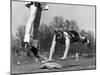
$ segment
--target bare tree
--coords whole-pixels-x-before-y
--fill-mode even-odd
[[[54,28],[63,28],[63,22],[64,24],[63,17],[59,16],[61,17],[56,16],[54,19],[53,24],[52,24]]]
[[[22,41],[24,39],[25,31],[25,26],[24,25],[20,25],[18,28],[16,35],[18,39]]]

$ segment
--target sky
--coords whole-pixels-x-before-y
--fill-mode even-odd
[[[95,34],[95,7],[93,6],[86,6],[74,5],[64,4],[60,4],[48,3],[49,10],[47,11],[43,11],[42,13],[40,25],[42,23],[48,24],[53,21],[54,17],[57,16],[62,16],[64,19],[65,21],[65,19],[74,20],[76,21],[78,26],[79,26],[80,29],[83,29],[87,31],[89,30],[94,32]],[[13,1],[12,4],[12,32],[14,36],[18,28],[18,26],[22,25],[26,25],[26,23],[28,19],[29,13],[29,9],[26,7],[24,2]]]

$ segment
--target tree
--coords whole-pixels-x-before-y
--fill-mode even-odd
[[[47,26],[46,24],[42,24],[41,26],[40,24],[39,33],[39,37],[40,43],[40,47],[45,49],[50,47],[50,45],[52,41],[53,35],[51,31],[51,26]]]
[[[91,48],[89,50],[89,48],[85,51],[88,53],[95,53],[96,45],[95,41],[94,34],[92,31],[88,31],[82,30],[80,31],[80,35],[85,36],[88,40],[89,38],[90,43],[87,45]]]
[[[16,33],[16,37],[15,39],[13,35],[11,41],[12,50],[14,53],[18,53],[22,51],[24,51],[22,47],[21,42],[24,38],[25,32],[25,27],[26,26],[23,25],[19,26],[17,32]]]
[[[20,25],[18,28],[17,32],[16,33],[17,38],[22,41],[24,39],[25,31],[25,26],[24,25]]]
[[[76,22],[77,21],[71,20],[70,23],[70,27],[69,28],[70,30],[74,30],[78,32],[79,31],[79,27]]]
[[[63,22],[64,24],[63,17],[62,16],[58,17],[57,15],[54,19],[54,21],[52,23],[53,27],[56,28],[63,28]]]
[[[85,36],[86,34],[85,30],[80,30],[80,32],[79,32],[81,36]]]
[[[66,20],[63,24],[64,28],[63,26],[64,30],[70,30],[70,22],[67,18]]]

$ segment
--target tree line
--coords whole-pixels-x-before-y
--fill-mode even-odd
[[[90,53],[95,54],[96,45],[95,41],[96,43],[95,39],[94,34],[92,31],[80,30],[78,24],[77,26],[77,22],[74,20],[70,20],[66,19],[65,22],[62,16],[56,16],[56,18],[55,16],[53,20],[49,25],[45,24],[42,24],[40,25],[39,30],[38,38],[40,41],[40,50],[41,48],[40,52],[49,51],[50,49],[51,44],[53,36],[54,35],[53,32],[55,28],[62,28],[64,30],[73,30],[77,31],[80,35],[87,37],[90,41],[91,45],[91,49],[90,49],[85,45],[81,44],[83,43],[78,42],[71,44],[69,52],[69,54],[73,54],[77,52],[82,53],[88,53],[88,54]],[[20,25],[18,28],[18,29],[16,33],[16,37],[15,38],[12,34],[11,42],[12,46],[11,44],[12,50],[13,52],[20,51],[22,50],[23,52],[23,49],[21,45],[21,41],[24,39],[25,31],[25,25]],[[56,49],[56,53],[61,53],[58,55],[61,55],[62,51],[63,53],[64,47],[64,46],[60,44],[57,44],[56,48],[54,49]]]

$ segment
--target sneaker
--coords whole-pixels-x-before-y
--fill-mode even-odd
[[[31,45],[27,42],[22,41],[21,45],[22,45],[23,48],[27,51],[29,51],[31,49]]]

